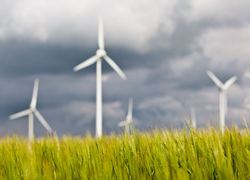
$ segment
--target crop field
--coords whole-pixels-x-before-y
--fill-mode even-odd
[[[79,137],[45,138],[35,140],[31,142],[19,137],[2,138],[0,141],[0,179],[47,179],[132,179],[225,179],[250,179],[250,134],[247,130],[243,132],[236,129],[226,130],[224,135],[213,129],[203,131],[191,131],[173,132],[155,131],[151,133],[136,133],[132,135],[110,136],[97,139],[88,136],[83,138]]]

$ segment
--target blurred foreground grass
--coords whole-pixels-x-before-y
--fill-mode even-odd
[[[147,134],[140,133],[132,135],[116,136],[112,136],[96,139],[90,137],[81,138],[71,137],[38,139],[30,143],[26,140],[18,137],[12,138],[2,138],[0,141],[0,179],[25,179],[29,180],[34,179],[99,179],[133,179],[137,180],[144,179],[225,179],[250,179],[250,132],[241,132],[235,129],[226,131],[224,135],[214,129],[205,131],[179,132],[167,132],[157,131]]]

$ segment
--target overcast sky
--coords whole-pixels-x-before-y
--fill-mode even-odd
[[[95,125],[95,65],[77,73],[73,73],[73,67],[93,55],[97,48],[97,33],[98,17],[102,15],[104,22],[105,40],[107,52],[124,71],[129,78],[125,81],[118,77],[109,66],[104,65],[103,87],[104,99],[104,130],[105,134],[120,133],[121,129],[117,127],[118,122],[125,118],[129,96],[134,98],[134,114],[136,127],[141,130],[148,130],[156,128],[182,128],[192,106],[196,109],[198,127],[205,128],[209,125],[217,127],[218,123],[218,91],[211,80],[206,76],[206,70],[212,70],[223,82],[236,74],[238,78],[237,83],[228,90],[229,104],[229,113],[225,123],[230,126],[234,123],[242,124],[242,117],[250,115],[244,107],[250,100],[250,79],[245,78],[244,73],[250,69],[250,1],[246,0],[231,1],[225,0],[157,0],[153,1],[147,0],[109,0],[103,1],[87,0],[0,0],[0,135],[17,133],[25,135],[27,131],[27,118],[20,119],[13,121],[7,120],[10,114],[26,109],[30,103],[33,84],[36,77],[40,79],[38,107],[40,111],[59,135],[68,134],[83,135],[89,132],[93,134]],[[46,133],[41,125],[36,121],[35,131],[38,136]]]

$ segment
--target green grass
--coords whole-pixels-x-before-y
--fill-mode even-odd
[[[179,179],[183,180],[188,179],[250,179],[250,132],[240,132],[235,129],[226,131],[224,135],[217,131],[211,129],[206,131],[190,132],[155,132],[147,134],[135,134],[130,136],[126,135],[122,136],[112,136],[96,139],[89,137],[81,138],[65,137],[60,139],[50,138],[38,139],[31,143],[24,139],[20,138],[4,138],[0,140],[0,179],[25,179],[29,180],[34,179],[99,179],[133,179],[137,180],[142,179]]]

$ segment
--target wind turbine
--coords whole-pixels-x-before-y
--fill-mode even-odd
[[[187,118],[185,118],[185,123],[184,126],[185,124],[187,128],[192,129],[190,128],[196,129],[196,115],[195,110],[196,109],[192,108],[191,107],[190,112]]]
[[[242,120],[243,120],[243,124],[247,130],[249,129],[247,121],[245,117],[243,117]]]
[[[219,114],[220,124],[220,128],[222,132],[223,133],[224,133],[225,123],[225,117],[227,113],[227,95],[226,93],[227,91],[233,84],[237,79],[237,77],[235,76],[232,77],[223,84],[212,72],[208,71],[207,72],[208,75],[217,86],[219,90]]]
[[[130,128],[133,122],[133,99],[129,99],[128,108],[128,110],[127,115],[125,120],[120,122],[118,125],[120,127],[124,127],[125,132],[128,133],[130,132]]]
[[[191,108],[190,112],[190,116],[192,128],[196,129],[196,113],[194,108]]]
[[[51,134],[55,133],[54,132],[47,122],[41,114],[37,109],[37,103],[38,93],[39,81],[40,80],[36,79],[34,84],[33,93],[31,101],[29,108],[29,109],[19,112],[10,116],[9,118],[12,120],[26,116],[28,116],[28,132],[29,140],[33,140],[34,136],[34,116],[37,118],[47,131]]]
[[[95,63],[96,63],[96,137],[101,137],[102,135],[102,61],[105,60],[116,72],[121,78],[125,80],[126,79],[126,75],[124,73],[116,63],[108,56],[106,51],[105,50],[103,26],[103,23],[101,17],[99,20],[98,33],[98,48],[96,52],[96,54],[80,64],[74,67],[75,72],[85,68]]]

